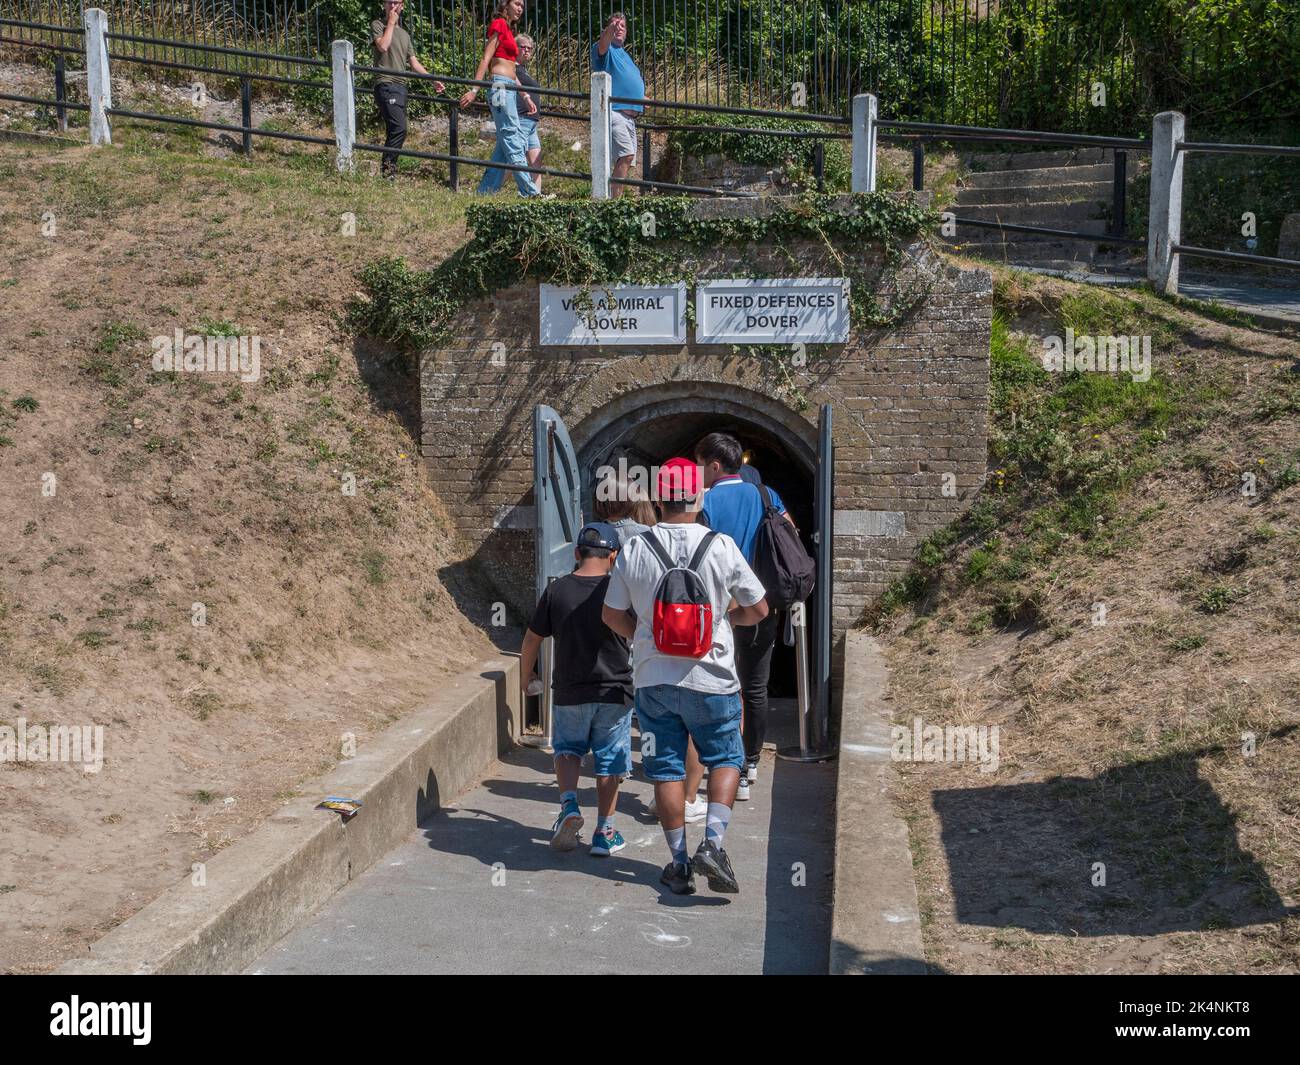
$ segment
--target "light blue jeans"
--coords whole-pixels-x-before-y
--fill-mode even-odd
[[[503,75],[492,75],[492,86],[489,90],[489,103],[496,130],[496,142],[491,161],[527,166],[526,152],[528,140],[518,113],[517,92],[505,87],[517,85],[516,81]],[[500,190],[506,171],[494,167],[485,170],[477,190],[478,194],[491,194]],[[512,171],[521,196],[535,196],[541,194],[530,175],[523,171]]]

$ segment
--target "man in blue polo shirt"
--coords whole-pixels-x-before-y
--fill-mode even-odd
[[[701,523],[732,538],[751,567],[754,562],[756,538],[765,513],[762,497],[756,484],[742,476],[743,450],[736,437],[716,431],[703,438],[695,448],[695,459],[702,469],[706,489],[700,516]],[[768,712],[768,686],[772,656],[778,629],[777,611],[771,611],[766,618],[753,626],[739,626],[734,629],[736,661],[743,703],[743,737],[747,766],[741,777],[737,800],[749,800],[751,786],[757,782],[758,765],[766,732]],[[771,503],[790,521],[779,494],[768,488]]]
[[[593,72],[603,71],[611,75],[611,95],[616,98],[645,99],[645,84],[638,66],[625,49],[627,34],[627,20],[623,12],[615,12],[609,18],[599,38],[591,47],[591,67]],[[625,179],[635,163],[637,151],[635,117],[645,109],[640,105],[616,103],[611,105],[610,133],[611,137],[611,153],[614,159],[610,176]],[[613,194],[617,196],[632,191],[632,186],[615,185]]]

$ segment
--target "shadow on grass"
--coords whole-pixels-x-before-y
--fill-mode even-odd
[[[1215,746],[1109,769],[1094,778],[1060,777],[1046,782],[936,791],[933,800],[950,869],[956,917],[960,923],[1082,936],[1133,935],[1239,927],[1275,921],[1291,913],[1257,861],[1238,844],[1238,821],[1199,772],[1200,759],[1225,750]],[[1261,739],[1280,739],[1298,726],[1290,726]]]

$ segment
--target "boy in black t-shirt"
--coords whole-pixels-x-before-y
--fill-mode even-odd
[[[576,799],[581,761],[589,750],[593,753],[597,779],[598,821],[591,849],[592,855],[607,856],[622,850],[627,845],[613,824],[619,781],[631,771],[630,732],[632,681],[628,642],[605,626],[601,613],[610,572],[621,545],[617,532],[605,522],[584,525],[575,543],[576,570],[550,584],[541,597],[523,641],[520,677],[524,697],[537,682],[535,667],[543,638],[554,637],[552,742],[557,782],[561,790],[561,810],[553,828],[552,846],[559,850],[574,850],[584,821]]]

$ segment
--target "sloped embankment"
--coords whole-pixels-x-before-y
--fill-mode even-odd
[[[886,638],[898,724],[998,726],[998,772],[942,761],[901,763],[901,807],[909,821],[929,961],[949,972],[1296,972],[1300,964],[1300,613],[1300,349],[1296,337],[1265,333],[1212,308],[1177,307],[1135,290],[1114,293],[1008,272],[999,277],[992,354],[993,402],[990,479],[964,522],[923,545],[915,570],[886,597],[876,623]],[[1045,336],[1065,338],[1067,326],[1077,335],[1149,335],[1153,352],[1151,381],[1099,373],[1049,374],[1041,366]]]
[[[411,428],[415,386],[405,367],[354,343],[335,321],[360,263],[394,249],[425,260],[446,253],[464,231],[456,198],[426,186],[339,179],[326,159],[282,158],[268,148],[250,162],[201,157],[186,134],[173,152],[142,143],[100,152],[76,149],[51,155],[14,145],[0,146],[0,224],[11,241],[0,274],[0,521],[5,547],[0,589],[0,722],[103,726],[103,770],[36,762],[0,764],[0,806],[6,811],[0,860],[0,971],[41,971],[72,955],[250,828],[341,755],[346,733],[359,742],[423,699],[441,678],[491,651],[484,633],[492,603],[461,563],[439,502],[423,485]],[[159,372],[153,367],[153,337],[257,337],[258,374]]]

